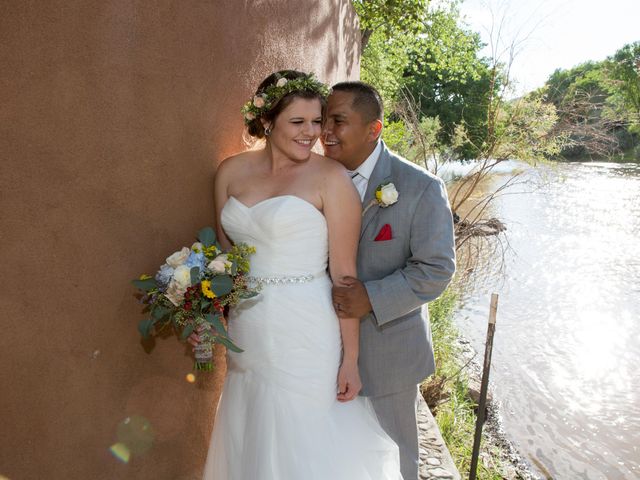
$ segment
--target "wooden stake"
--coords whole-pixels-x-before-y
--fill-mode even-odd
[[[491,297],[490,310],[483,366],[483,372],[481,382],[481,387],[476,425],[475,431],[469,480],[475,480],[476,478],[479,453],[483,426],[485,419],[486,402],[488,390],[489,377],[493,345],[493,341],[496,323],[496,319],[498,300],[498,294],[494,293]]]

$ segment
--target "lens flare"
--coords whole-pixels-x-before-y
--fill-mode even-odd
[[[195,375],[192,373],[190,373],[186,375],[186,381],[190,383],[194,383],[196,379]]]
[[[127,418],[118,425],[117,430],[117,435],[118,443],[124,445],[132,455],[142,455],[151,449],[154,441],[155,434],[150,422],[142,416],[133,415]]]
[[[110,452],[119,460],[124,463],[128,463],[131,454],[127,446],[122,443],[116,443],[109,448]],[[1,476],[0,480],[3,480]]]

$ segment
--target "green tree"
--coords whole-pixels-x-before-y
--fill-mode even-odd
[[[361,58],[361,78],[379,89],[388,107],[388,125],[398,118],[393,113],[394,105],[409,95],[419,103],[422,116],[437,119],[440,125],[438,139],[444,145],[451,146],[454,142],[454,135],[459,125],[464,125],[469,141],[456,147],[459,155],[464,158],[473,158],[477,155],[487,133],[487,104],[491,89],[496,94],[500,86],[486,59],[481,58],[479,53],[483,46],[477,33],[471,32],[461,26],[457,0],[436,2],[406,0],[401,2],[369,1],[354,2],[360,15],[366,47]]]
[[[352,0],[353,4],[360,20],[361,38],[361,51],[364,53],[368,47],[370,39],[374,32],[380,32],[386,40],[398,35],[416,30],[423,18],[429,4],[429,0]]]
[[[608,93],[603,84],[605,73],[602,62],[586,62],[567,70],[558,69],[550,76],[541,92],[546,100],[556,107],[559,117],[556,131],[564,133],[569,140],[562,151],[561,156],[567,158],[582,158],[596,156],[605,156],[609,154],[615,149],[616,139],[614,133],[615,123],[610,116],[603,115],[607,104]]]
[[[489,60],[481,57],[480,52],[483,46],[479,35],[460,26],[459,12],[456,3],[451,3],[430,12],[429,21],[425,23],[423,32],[413,43],[409,52],[409,60],[404,73],[404,82],[407,89],[418,102],[423,116],[439,118],[442,128],[439,139],[446,144],[451,144],[457,125],[464,125],[470,140],[459,147],[458,152],[462,158],[473,158],[477,156],[487,134],[487,109],[491,98],[497,95],[501,84],[500,77],[491,67]]]
[[[640,41],[624,46],[606,61],[604,67],[607,73],[607,77],[604,84],[610,95],[609,102],[611,109],[628,122],[630,131],[640,135]]]
[[[391,104],[396,100],[405,82],[404,71],[409,61],[409,46],[412,39],[406,34],[399,33],[393,38],[389,38],[381,31],[376,31],[371,35],[367,49],[361,58],[361,80],[376,86],[386,103]]]
[[[594,62],[587,62],[566,70],[558,69],[549,78],[541,91],[546,100],[554,104],[558,110],[559,120],[556,129],[569,137],[569,141],[562,152],[562,156],[568,158],[603,157],[622,156],[626,154],[629,159],[637,158],[639,146],[640,126],[640,42],[624,46],[604,61]]]

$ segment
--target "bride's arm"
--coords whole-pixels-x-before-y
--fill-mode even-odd
[[[215,228],[217,239],[221,247],[225,251],[231,248],[231,243],[224,231],[221,225],[221,212],[224,205],[228,200],[229,196],[227,192],[229,171],[229,163],[223,168],[224,160],[217,168],[214,180],[214,200],[215,222]],[[190,334],[187,340],[193,347],[197,346],[200,341],[199,333],[202,331],[199,330]]]
[[[221,215],[222,209],[229,198],[228,192],[229,178],[231,174],[230,170],[233,170],[232,166],[228,160],[223,160],[216,170],[214,182],[214,196],[215,224],[216,236],[223,250],[225,251],[231,248],[231,243],[224,231],[221,224]]]
[[[335,165],[327,179],[323,201],[323,208],[328,227],[329,247],[329,269],[333,284],[340,286],[345,286],[344,277],[356,277],[356,259],[361,223],[361,200],[346,171],[341,165]],[[339,318],[343,349],[343,357],[338,376],[338,401],[349,401],[356,397],[362,387],[358,370],[359,340],[359,332],[360,322],[359,318]]]

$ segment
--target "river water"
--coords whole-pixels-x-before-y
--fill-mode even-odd
[[[525,171],[522,177],[535,183],[512,187],[520,194],[500,196],[493,205],[493,213],[506,223],[509,248],[506,253],[503,273],[465,296],[457,321],[459,327],[481,356],[484,351],[490,292],[500,294],[491,375],[494,396],[499,403],[505,431],[523,455],[549,479],[640,479],[640,164],[582,163],[563,163],[553,167],[544,167]],[[497,174],[492,180],[496,186],[507,178]]]

